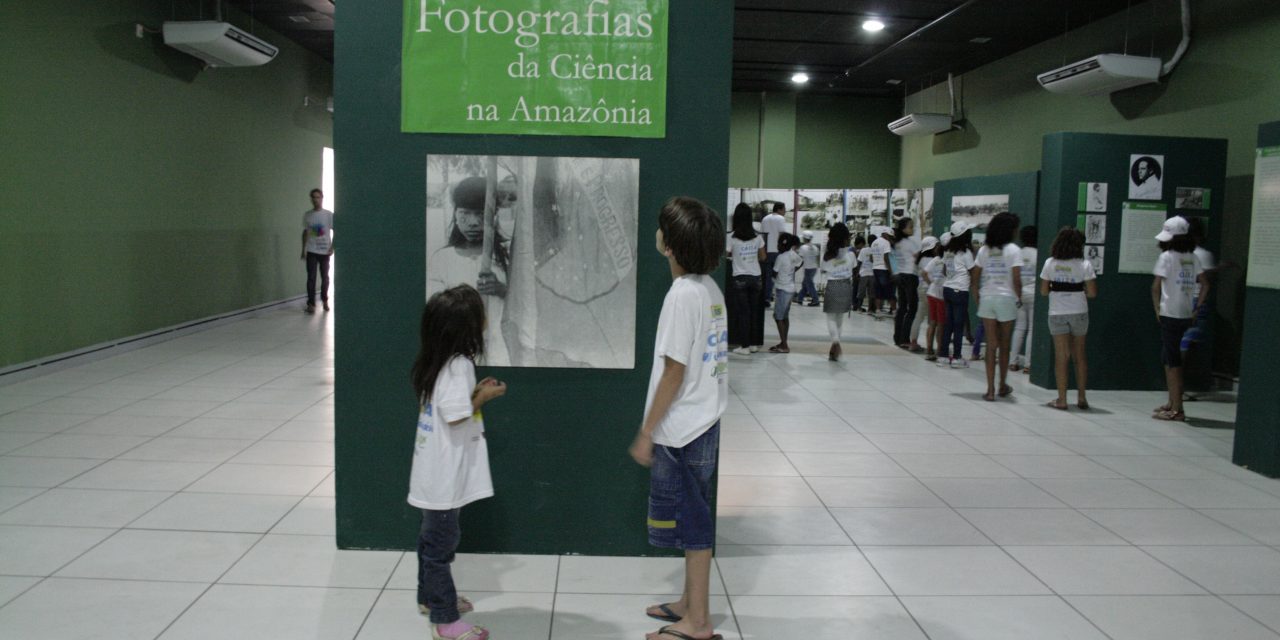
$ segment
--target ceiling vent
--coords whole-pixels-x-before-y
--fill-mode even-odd
[[[951,129],[953,125],[952,116],[948,114],[926,113],[913,113],[888,124],[889,131],[899,136],[930,135],[947,131]]]
[[[258,66],[270,61],[278,54],[278,48],[228,23],[217,21],[194,21],[172,22],[163,22],[162,30],[165,44],[201,59],[213,67],[235,67]]]

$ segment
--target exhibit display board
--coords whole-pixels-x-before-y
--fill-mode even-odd
[[[1255,276],[1255,251],[1261,251],[1260,262],[1267,263],[1275,245],[1258,247],[1260,232],[1271,238],[1262,242],[1272,243],[1276,221],[1275,199],[1280,192],[1280,177],[1271,159],[1279,156],[1272,155],[1280,145],[1280,121],[1260,126],[1258,137],[1258,172],[1255,176],[1255,200],[1250,247],[1250,263],[1247,280],[1235,440],[1232,460],[1237,464],[1271,477],[1280,477],[1280,398],[1280,375],[1276,365],[1280,360],[1280,342],[1276,336],[1276,318],[1280,317],[1280,294],[1263,264],[1263,274]]]
[[[343,210],[341,300],[336,316],[336,471],[337,541],[340,548],[413,549],[421,514],[405,503],[419,406],[408,377],[419,345],[419,325],[430,278],[428,243],[435,252],[451,244],[451,223],[471,239],[452,239],[454,248],[475,242],[474,219],[467,217],[477,199],[458,186],[468,178],[481,178],[488,200],[490,160],[494,169],[490,248],[504,247],[507,256],[493,250],[489,269],[496,277],[507,260],[506,306],[535,307],[538,338],[516,335],[515,347],[563,345],[563,332],[579,325],[562,310],[544,314],[551,304],[590,305],[590,298],[623,297],[634,280],[633,327],[622,323],[584,354],[535,353],[531,366],[479,367],[479,377],[493,376],[509,384],[507,395],[483,407],[495,496],[463,508],[463,552],[612,555],[662,555],[646,541],[648,470],[634,463],[626,451],[642,419],[658,314],[672,279],[667,260],[654,249],[658,210],[669,197],[687,194],[721,209],[727,189],[729,112],[706,107],[731,101],[732,3],[672,3],[669,14],[666,137],[643,140],[624,136],[622,126],[609,136],[424,134],[401,132],[401,68],[405,5],[373,2],[346,13],[337,26],[335,144],[338,208]],[[560,11],[604,11],[604,2],[538,2],[537,6]],[[600,346],[630,340],[628,359]],[[614,1],[608,10],[634,12],[637,3]],[[505,7],[516,3],[450,3],[446,6]],[[516,219],[528,215],[530,236]],[[595,368],[561,366],[583,361]]]
[[[1280,146],[1258,148],[1256,161],[1253,206],[1250,233],[1250,249],[1247,276],[1247,286],[1280,289]]]
[[[668,45],[668,0],[553,0],[535,3],[519,0],[402,0],[401,126],[404,132],[490,133],[659,138],[665,136]]]
[[[1203,196],[1221,192],[1225,183],[1227,145],[1226,140],[1075,133],[1058,133],[1044,136],[1039,213],[1039,259],[1043,265],[1058,229],[1068,225],[1086,231],[1086,257],[1094,261],[1099,295],[1089,303],[1089,361],[1106,365],[1089,367],[1089,387],[1095,389],[1156,390],[1166,388],[1160,357],[1160,332],[1151,308],[1151,271],[1160,252],[1155,238],[1167,216],[1202,217],[1209,231],[1206,247],[1218,253],[1222,199]],[[1045,388],[1054,388],[1051,336],[1045,331],[1033,332],[1032,383]],[[1048,325],[1048,304],[1036,304],[1036,328]],[[1193,356],[1208,359],[1212,344],[1205,343]],[[1188,189],[1201,191],[1197,199]]]

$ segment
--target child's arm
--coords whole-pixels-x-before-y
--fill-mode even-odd
[[[1046,297],[1050,296],[1050,285],[1049,281],[1045,279],[1041,279],[1040,282],[1041,283],[1039,289],[1041,296]]]
[[[1201,288],[1196,304],[1197,309],[1203,306],[1207,300],[1210,286],[1210,282],[1206,272],[1202,272],[1197,278]]]
[[[665,416],[679,391],[683,383],[686,369],[685,365],[669,357],[664,357],[664,369],[655,392],[651,407],[629,451],[634,460],[643,466],[651,466],[653,452],[652,433]]]
[[[1091,299],[1096,298],[1097,294],[1097,283],[1096,278],[1092,280],[1087,280],[1085,283],[1085,291],[1087,298]]]
[[[1018,306],[1021,306],[1021,266],[1013,266],[1011,272],[1010,285],[1013,291],[1014,296]]]
[[[1151,289],[1151,297],[1156,317],[1159,319],[1159,307],[1161,295],[1162,282],[1163,278],[1160,276],[1155,276],[1153,279],[1153,283]]]

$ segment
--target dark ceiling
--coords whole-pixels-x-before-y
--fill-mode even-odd
[[[797,71],[806,71],[812,79],[804,91],[836,94],[882,96],[894,95],[945,79],[946,74],[968,71],[1064,33],[1066,27],[1075,28],[1128,8],[1129,0],[736,0],[733,63],[733,90],[738,91],[796,91],[790,77]],[[289,38],[332,61],[333,54],[334,3],[330,0],[231,0],[232,4]],[[885,30],[873,34],[860,28],[864,20],[875,16],[886,24]]]

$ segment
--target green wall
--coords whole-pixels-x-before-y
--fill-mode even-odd
[[[330,117],[322,107],[303,108],[304,95],[322,99],[330,95],[330,64],[258,24],[256,33],[281,48],[280,56],[261,68],[202,70],[200,61],[163,45],[158,34],[135,38],[135,22],[156,29],[166,18],[195,19],[195,3],[81,2],[70,0],[15,0],[0,4],[0,177],[0,368],[301,293],[304,279],[298,255],[300,216],[309,206],[306,192],[321,180],[323,146],[330,145]],[[229,11],[231,22],[248,27],[248,17]]]
[[[1241,263],[1247,254],[1253,179],[1253,153],[1257,125],[1280,117],[1280,76],[1273,72],[1275,43],[1280,40],[1280,3],[1254,0],[1218,0],[1192,3],[1192,42],[1188,53],[1167,81],[1099,98],[1056,95],[1038,87],[1036,74],[1097,53],[1123,51],[1127,29],[1131,54],[1170,57],[1181,36],[1175,1],[1159,0],[1154,7],[1160,17],[1151,29],[1152,3],[1134,3],[1128,25],[1123,12],[1071,32],[1065,40],[1058,37],[958,77],[957,93],[962,95],[966,131],[902,139],[901,185],[918,188],[951,178],[1039,169],[1042,137],[1061,131],[1163,136],[1195,136],[1227,139],[1229,144],[1220,259]],[[1219,272],[1214,371],[1237,373],[1245,291],[1242,270],[1230,267]],[[909,104],[919,104],[921,93],[906,97]]]
[[[895,98],[860,98],[791,93],[772,94],[736,93],[732,96],[729,183],[734,187],[797,188],[889,188],[897,185],[901,149],[898,137],[888,132],[886,125],[901,116],[901,103]],[[763,181],[759,180],[761,146],[763,146]]]
[[[640,162],[639,247],[635,369],[625,370],[503,368],[480,371],[509,382],[508,395],[484,409],[496,496],[467,507],[463,513],[464,551],[610,555],[657,554],[646,542],[647,473],[625,453],[641,421],[657,318],[671,281],[668,264],[652,247],[661,203],[675,194],[692,195],[719,208],[727,192],[733,4],[670,2],[667,131],[664,139],[521,136],[416,135],[399,133],[400,100],[401,6],[395,3],[370,3],[338,20],[336,67],[339,109],[336,118],[338,205],[350,221],[342,229],[343,266],[336,361],[337,542],[343,548],[413,548],[421,515],[405,503],[418,405],[407,376],[419,344],[418,327],[424,302],[425,169],[427,153],[638,158]]]
[[[1245,314],[1247,329],[1244,334],[1244,353],[1241,364],[1241,380],[1233,457],[1233,462],[1272,477],[1280,477],[1280,397],[1276,390],[1280,385],[1276,364],[1280,359],[1280,345],[1275,336],[1276,319],[1280,316],[1280,290],[1249,286]],[[1259,126],[1256,147],[1280,146],[1280,121]]]

